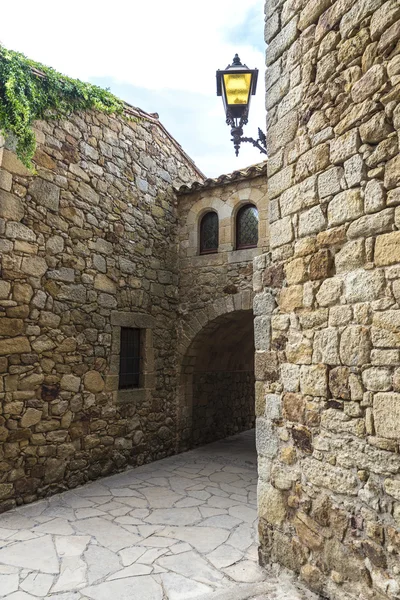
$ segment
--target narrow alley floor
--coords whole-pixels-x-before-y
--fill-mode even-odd
[[[0,597],[9,600],[28,600],[42,598],[65,600],[240,600],[252,599],[301,600],[312,597],[299,591],[289,578],[267,576],[257,563],[256,490],[257,478],[254,432],[246,432],[223,441],[115,475],[0,515]]]

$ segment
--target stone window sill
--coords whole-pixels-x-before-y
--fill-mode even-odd
[[[228,254],[228,263],[244,262],[254,260],[252,259],[262,253],[262,248],[253,247],[255,248],[241,249],[235,250],[229,253]]]
[[[117,391],[117,402],[121,404],[140,402],[145,400],[146,392],[146,388],[133,388],[131,389],[122,389]]]

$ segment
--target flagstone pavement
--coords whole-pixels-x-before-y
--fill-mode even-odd
[[[268,576],[257,564],[256,491],[256,459],[253,431],[232,438],[106,478],[0,515],[0,597],[9,600],[30,600],[40,598],[59,600],[179,600],[304,600],[313,596],[301,590],[286,576]]]

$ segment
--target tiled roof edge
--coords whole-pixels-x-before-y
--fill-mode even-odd
[[[233,183],[260,176],[266,174],[267,170],[267,161],[249,166],[247,168],[235,171],[229,174],[223,174],[216,178],[208,178],[201,182],[195,182],[190,185],[183,185],[178,189],[176,190],[178,195],[190,194],[191,193],[203,190]]]

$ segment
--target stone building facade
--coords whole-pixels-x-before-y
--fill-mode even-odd
[[[266,208],[265,165],[218,180],[207,180],[155,117],[127,106],[124,117],[110,117],[98,112],[75,113],[68,121],[36,122],[37,151],[34,158],[36,173],[27,170],[17,158],[11,142],[1,142],[0,155],[0,512],[124,468],[156,460],[197,443],[249,428],[254,425],[254,357],[252,311],[252,258],[266,249]],[[236,252],[225,228],[234,227],[235,212],[245,201],[260,207],[259,248]],[[121,333],[140,329],[140,381],[137,388],[121,389],[120,373]],[[221,243],[215,254],[200,257],[193,245],[202,211],[208,207],[220,213]],[[224,363],[208,365],[211,331],[221,333],[220,345],[210,350],[219,353],[239,334],[246,345],[246,359],[232,352]],[[191,373],[197,353],[204,355],[193,381]],[[234,398],[228,421],[224,415],[229,395]],[[199,431],[193,433],[193,404]],[[199,428],[209,431],[202,440]]]
[[[177,213],[175,187],[204,177],[154,116],[126,108],[133,121],[92,112],[72,115],[67,122],[37,122],[36,176],[26,169],[8,146],[1,147],[0,194],[1,259],[0,304],[1,407],[0,416],[0,510],[58,490],[74,486],[132,464],[140,464],[175,452],[176,322],[178,312]],[[140,328],[143,360],[140,389],[118,389],[120,328]]]
[[[219,439],[255,427],[253,297],[252,285],[253,275],[253,259],[267,250],[269,243],[266,168],[265,163],[215,179],[180,187],[178,198],[179,228],[179,286],[180,304],[178,360],[180,367],[178,397],[178,417],[179,445],[181,449]],[[236,237],[238,216],[241,209],[250,204],[257,208],[259,222],[257,247],[238,250]],[[218,214],[219,234],[218,253],[200,254],[200,222],[210,210]]]
[[[264,319],[265,347],[256,351],[256,399],[259,472],[260,557],[263,563],[278,562],[299,573],[311,588],[327,598],[382,600],[400,598],[400,159],[399,150],[400,116],[400,5],[398,0],[268,0],[266,4],[267,82],[268,195],[270,206],[270,253],[257,257],[254,283],[256,302],[263,314],[254,320]]]

